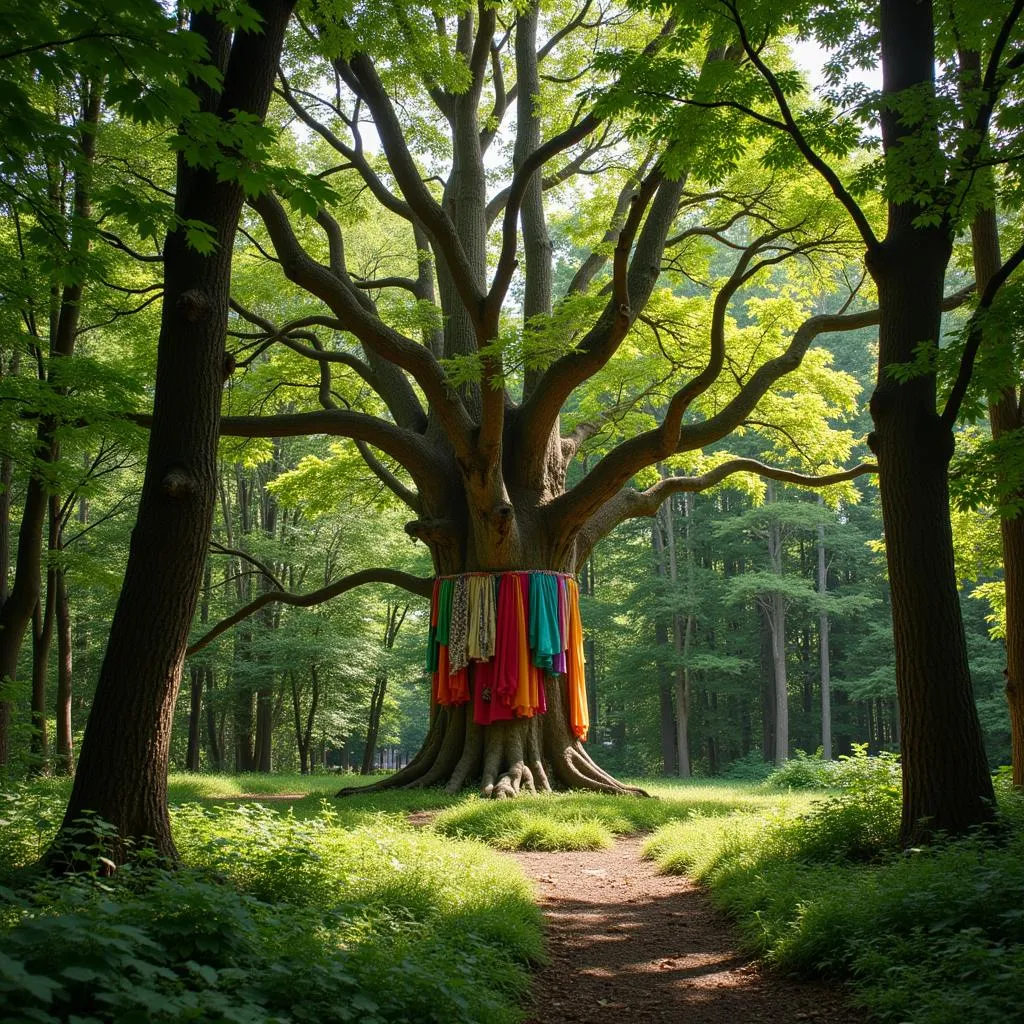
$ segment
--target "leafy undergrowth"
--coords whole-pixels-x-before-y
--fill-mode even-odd
[[[187,867],[173,874],[142,862],[107,879],[95,875],[66,880],[37,880],[15,891],[0,889],[0,1021],[79,1022],[178,1021],[287,1022],[511,1022],[522,1018],[516,1004],[528,982],[528,963],[542,958],[540,918],[529,885],[515,867],[478,843],[462,843],[406,827],[399,809],[345,813],[317,796],[318,812],[300,814],[256,802],[222,806],[183,804],[173,810],[175,837]],[[58,819],[64,801],[60,786],[35,785],[9,793],[0,816],[13,827],[0,829],[0,872],[32,859]]]
[[[666,825],[651,838],[644,851],[668,872],[686,872],[709,886],[717,902],[737,919],[750,947],[782,971],[853,979],[856,1000],[877,1020],[890,1024],[995,1024],[1019,1018],[1024,969],[1024,799],[1004,788],[999,799],[1004,827],[997,835],[980,835],[905,854],[897,852],[900,780],[882,765],[860,765],[859,779],[798,815],[738,813],[728,817],[703,816]]]
[[[808,806],[811,797],[805,794],[787,795],[754,792],[749,786],[713,784],[694,782],[682,783],[660,782],[654,785],[641,781],[655,799],[587,793],[571,793],[523,797],[508,801],[484,801],[474,798],[465,799],[439,813],[433,823],[434,830],[452,837],[478,839],[501,850],[595,850],[609,847],[616,836],[649,832],[669,822],[688,819],[696,815],[703,817],[726,815],[741,810],[751,811]]]

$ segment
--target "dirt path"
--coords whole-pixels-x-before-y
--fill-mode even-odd
[[[621,839],[612,850],[586,853],[518,853],[513,855],[537,886],[539,902],[547,917],[550,964],[536,971],[530,1023],[644,1024],[666,1021],[685,1024],[855,1024],[864,1018],[844,1004],[841,989],[821,983],[803,983],[764,973],[750,958],[738,952],[736,931],[711,904],[707,895],[685,877],[658,875],[652,862],[640,860],[641,838]]]

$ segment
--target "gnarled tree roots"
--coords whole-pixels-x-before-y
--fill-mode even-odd
[[[542,716],[479,726],[474,721],[470,705],[434,709],[430,729],[420,752],[404,769],[368,787],[349,787],[339,790],[338,797],[389,789],[440,786],[455,794],[479,780],[481,797],[503,799],[525,794],[549,793],[554,789],[579,789],[620,795],[649,796],[644,790],[620,783],[597,765],[568,727],[563,680],[551,680],[548,687],[549,712]]]

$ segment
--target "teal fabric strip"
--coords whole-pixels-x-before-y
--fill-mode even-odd
[[[529,602],[529,642],[534,665],[552,671],[552,657],[560,652],[560,636],[558,610],[558,585],[557,576],[549,573],[530,573]]]

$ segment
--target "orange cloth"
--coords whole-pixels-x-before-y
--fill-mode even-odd
[[[566,576],[568,603],[567,687],[568,693],[570,725],[574,734],[581,739],[586,739],[589,728],[589,715],[586,694],[585,671],[585,661],[582,626],[579,605],[579,590],[576,580]]]
[[[449,686],[449,667],[448,648],[444,645],[438,645],[438,670],[434,674],[434,696],[438,704],[446,705],[452,703]]]
[[[460,704],[468,702],[470,697],[468,678],[468,666],[465,666],[449,677],[449,693],[450,703],[456,704]]]

